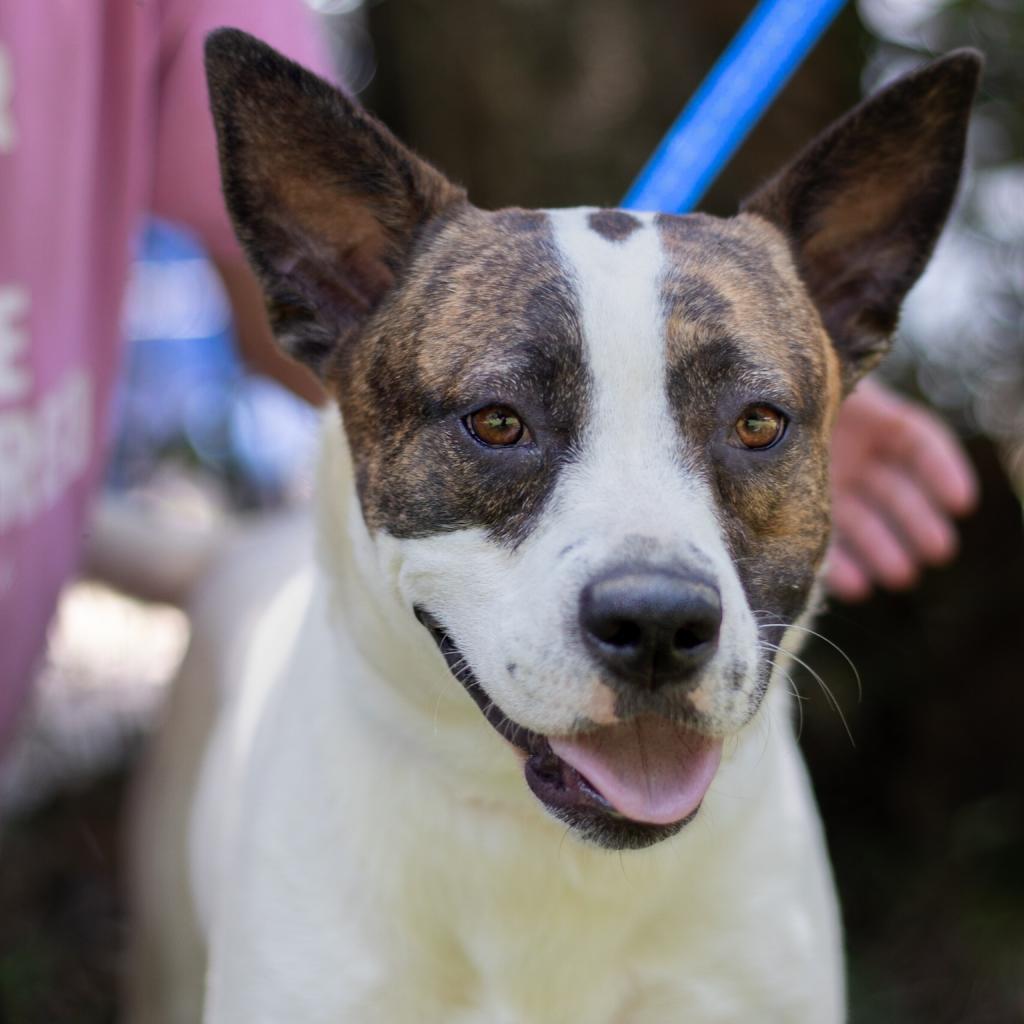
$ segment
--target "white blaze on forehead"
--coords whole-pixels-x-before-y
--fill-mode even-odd
[[[661,290],[666,257],[652,215],[638,215],[638,227],[622,240],[610,241],[589,226],[590,209],[555,211],[552,216],[555,238],[576,293],[591,391],[580,460],[567,475],[565,490],[573,490],[573,506],[580,502],[592,507],[601,521],[590,524],[620,535],[627,522],[635,534],[677,542],[682,534],[708,558],[721,544],[708,487],[688,465],[689,444],[680,432],[668,402],[666,336]]]
[[[611,456],[613,452],[628,458],[643,458],[654,442],[666,450],[676,434],[667,403],[664,321],[659,294],[664,258],[659,236],[650,214],[637,216],[638,227],[621,240],[611,241],[589,226],[590,209],[557,210],[551,214],[556,242],[575,287],[591,385],[588,446]]]

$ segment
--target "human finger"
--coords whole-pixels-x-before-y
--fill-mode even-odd
[[[953,556],[957,545],[956,534],[947,514],[936,506],[916,475],[906,471],[902,465],[879,462],[869,467],[860,483],[861,488],[873,505],[899,533],[916,560],[931,564],[941,564]]]
[[[888,433],[888,446],[890,456],[907,467],[934,503],[954,514],[961,515],[970,511],[977,499],[977,480],[972,466],[959,440],[939,419],[925,410],[907,405],[904,414]]]
[[[827,590],[841,600],[851,603],[866,599],[870,594],[872,589],[871,582],[867,574],[860,566],[855,558],[843,547],[842,543],[836,541],[831,546],[826,558],[824,579]]]
[[[881,512],[869,501],[859,494],[847,494],[835,505],[834,520],[837,539],[870,579],[892,589],[905,589],[913,584],[917,575],[917,565],[907,548],[903,539]]]

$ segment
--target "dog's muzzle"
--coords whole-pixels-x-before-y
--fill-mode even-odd
[[[524,775],[529,788],[551,813],[574,828],[582,837],[610,848],[644,848],[675,834],[695,816],[719,764],[721,742],[668,719],[648,714],[571,736],[545,736],[521,726],[503,713],[474,675],[449,632],[433,615],[418,606],[414,613],[431,634],[451,670],[496,732],[524,755]]]

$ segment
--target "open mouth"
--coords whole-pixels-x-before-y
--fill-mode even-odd
[[[646,847],[675,834],[695,816],[719,765],[722,743],[660,716],[646,715],[572,736],[548,737],[525,728],[505,715],[473,675],[452,637],[437,619],[421,608],[414,609],[418,619],[428,629],[456,679],[460,681],[489,723],[503,738],[525,755],[524,774],[528,787],[553,815],[573,827],[582,837],[615,849]]]

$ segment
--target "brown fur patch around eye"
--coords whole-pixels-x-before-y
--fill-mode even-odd
[[[612,242],[624,241],[637,229],[641,226],[641,222],[634,216],[622,210],[606,209],[592,211],[588,216],[588,227],[606,240]]]
[[[530,532],[579,436],[587,407],[589,386],[573,292],[558,255],[546,214],[508,209],[491,214],[468,207],[420,243],[404,276],[348,357],[339,358],[330,370],[331,387],[338,396],[356,467],[360,498],[367,525],[399,537],[419,537],[479,526],[500,542],[514,545]],[[508,406],[523,418],[533,443],[502,450],[486,449],[469,436],[460,418],[493,403]]]
[[[752,608],[763,614],[763,622],[790,622],[804,606],[828,539],[828,466],[829,433],[840,401],[839,363],[794,263],[784,236],[765,223],[747,215],[725,220],[700,215],[656,218],[667,260],[661,290],[665,322],[669,399],[681,433],[716,494],[727,541]],[[730,448],[726,442],[736,418],[748,404],[769,400],[793,412],[795,421],[781,444],[767,452],[750,452]]]

